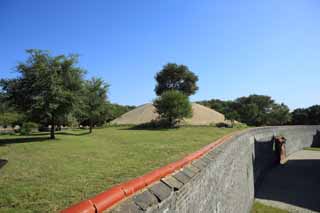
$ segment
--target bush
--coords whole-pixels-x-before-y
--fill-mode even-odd
[[[159,97],[154,101],[154,105],[156,108],[160,116],[160,119],[165,123],[167,122],[169,127],[173,127],[174,126],[181,121],[181,119],[192,116],[192,111],[191,104],[190,104],[188,96],[187,96],[180,92],[176,90],[170,90],[165,92]]]
[[[38,126],[36,123],[30,122],[27,122],[23,123],[23,124],[20,130],[20,134],[23,135],[29,135],[33,132],[37,130]]]
[[[216,123],[215,126],[219,128],[231,128],[231,125],[227,123],[223,122],[218,122],[220,123]]]

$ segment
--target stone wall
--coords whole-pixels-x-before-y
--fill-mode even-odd
[[[168,212],[175,212],[179,213],[190,212],[204,213],[209,212],[232,212],[245,213],[250,211],[254,198],[254,189],[266,172],[273,166],[277,164],[278,158],[274,149],[273,135],[283,135],[288,139],[286,145],[288,155],[305,147],[315,146],[319,146],[320,142],[320,126],[287,126],[285,127],[267,127],[251,129],[235,135],[230,139],[197,160],[186,166],[182,169],[158,181],[116,205],[106,212],[124,212],[128,213],[132,212]]]

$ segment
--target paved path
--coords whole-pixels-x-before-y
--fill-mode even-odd
[[[279,166],[271,170],[266,176],[261,185],[257,190],[256,195],[256,200],[265,204],[289,210],[289,212],[320,212],[320,151],[315,151],[303,150],[293,154],[288,158],[288,162],[284,165]]]

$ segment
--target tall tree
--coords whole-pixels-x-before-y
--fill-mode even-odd
[[[83,70],[75,66],[78,58],[76,55],[64,56],[66,55],[51,56],[48,51],[44,51],[35,49],[31,49],[26,51],[29,55],[27,61],[18,64],[17,69],[19,75],[17,78],[11,79],[1,80],[1,84],[8,100],[18,109],[28,115],[30,119],[38,122],[47,119],[51,126],[50,136],[51,140],[55,138],[55,132],[56,120],[65,115],[71,112],[78,99],[78,91],[80,90],[82,82]]]
[[[190,71],[188,67],[184,65],[178,65],[174,63],[169,63],[164,66],[162,70],[156,74],[155,79],[157,82],[155,89],[156,94],[159,96],[164,92],[168,90],[177,90],[188,96],[189,96],[193,94],[198,90],[198,85],[197,87],[196,83],[198,80],[198,78],[194,73]]]
[[[103,115],[107,112],[106,108],[107,104],[107,94],[109,86],[109,85],[102,80],[98,78],[92,78],[92,79],[85,82],[84,103],[84,109],[86,117],[89,122],[90,132],[91,134],[93,126],[102,118],[105,120]]]

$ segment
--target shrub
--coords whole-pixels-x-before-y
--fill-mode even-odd
[[[37,130],[38,126],[36,123],[30,122],[27,122],[23,123],[23,124],[20,130],[20,134],[23,135],[29,135],[36,130]]]
[[[229,128],[232,126],[227,123],[223,122],[218,122],[220,123],[216,123],[215,126],[219,128]]]

